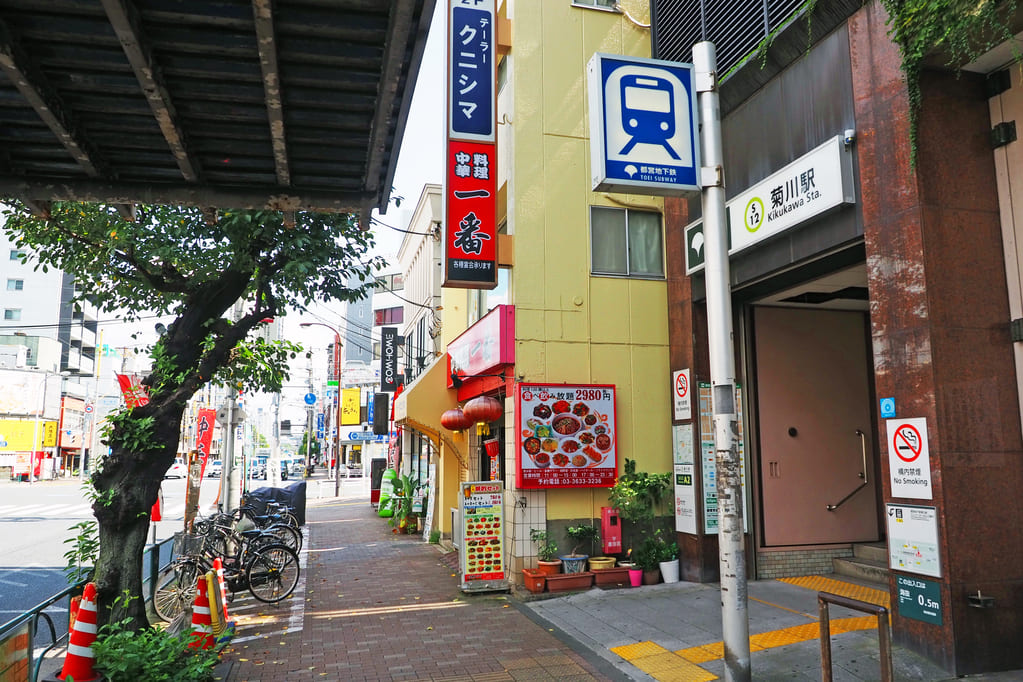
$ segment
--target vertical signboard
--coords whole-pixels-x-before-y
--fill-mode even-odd
[[[358,425],[360,422],[361,410],[361,388],[347,388],[341,390],[341,425]]]
[[[448,0],[449,19],[448,28],[447,132],[444,253],[445,257],[444,286],[453,287],[491,289],[497,287],[496,135],[496,79],[495,0]]]
[[[935,507],[894,504],[887,504],[887,519],[889,558],[889,565],[892,569],[935,577],[941,577],[940,550],[938,539],[938,521]]]
[[[695,470],[693,439],[693,423],[673,426],[674,483],[675,501],[675,526],[677,531],[692,534],[697,534],[696,492],[694,476]]]
[[[517,452],[516,459],[518,488],[547,488],[612,487],[617,479],[615,385],[552,385],[519,383],[517,387],[518,399],[517,411],[519,421],[516,431]]]
[[[198,410],[197,416],[196,437],[196,443],[195,448],[199,455],[200,463],[200,477],[205,476],[205,468],[211,448],[212,442],[214,422],[216,418],[216,410],[211,408],[203,408]]]
[[[703,494],[704,534],[717,534],[719,526],[719,514],[717,490],[715,437],[713,420],[712,392],[710,383],[702,382],[698,384],[701,459]],[[738,432],[737,445],[740,464],[740,483],[743,496],[743,513],[744,533],[749,533],[750,523],[748,497],[746,492],[747,467],[745,458],[742,407],[741,385],[736,383],[735,401]]]
[[[507,578],[503,545],[503,492],[501,482],[462,482],[461,487],[460,506],[462,545],[464,549],[460,552],[461,572],[461,589],[468,591],[498,590],[507,589]]]
[[[397,367],[397,356],[398,336],[396,327],[381,327],[381,350],[380,391],[386,393],[395,392],[398,387],[399,381]]]

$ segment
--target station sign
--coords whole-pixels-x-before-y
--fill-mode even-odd
[[[693,67],[689,64],[626,56],[595,53],[587,65],[592,183],[593,191],[612,191],[656,195],[687,195],[699,192],[699,140]]]

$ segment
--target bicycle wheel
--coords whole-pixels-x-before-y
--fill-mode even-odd
[[[266,533],[271,535],[276,538],[275,544],[283,544],[287,546],[297,553],[301,551],[303,540],[301,532],[291,526],[280,524],[275,524],[265,529]]]
[[[197,562],[190,560],[184,560],[173,563],[158,574],[156,580],[156,587],[153,599],[153,605],[155,613],[164,621],[169,622],[193,605],[196,595],[196,588],[198,577],[204,573],[201,567]]]
[[[246,568],[246,579],[250,593],[258,600],[267,603],[277,603],[290,595],[297,585],[300,575],[299,559],[296,553],[285,545],[271,545],[254,549]]]

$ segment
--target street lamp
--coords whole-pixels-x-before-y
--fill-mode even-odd
[[[340,469],[341,463],[340,440],[340,432],[342,408],[341,393],[341,356],[340,351],[342,346],[340,332],[328,324],[316,322],[300,322],[300,327],[322,326],[332,331],[335,335],[334,366],[334,372],[337,385],[337,406],[335,424],[334,452],[335,464],[334,476],[335,480],[335,497],[340,497]]]
[[[34,422],[33,437],[29,462],[29,466],[28,481],[30,485],[33,482],[36,459],[36,445],[40,440],[39,428],[41,419],[45,416],[46,404],[46,398],[48,379],[52,376],[58,376],[64,379],[71,375],[69,371],[65,371],[58,373],[52,373],[48,370],[44,370],[44,374],[40,383],[40,387],[37,392],[41,390],[41,396],[36,404],[41,406],[36,411]]]

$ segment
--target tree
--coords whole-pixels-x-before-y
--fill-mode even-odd
[[[101,624],[129,619],[137,630],[147,625],[142,599],[116,599],[123,595],[142,597],[142,555],[152,506],[164,475],[174,461],[183,412],[189,398],[207,382],[223,382],[253,390],[278,391],[287,376],[287,363],[301,348],[290,342],[267,343],[260,338],[247,341],[247,334],[268,320],[317,300],[357,301],[369,290],[383,261],[368,254],[374,240],[349,214],[288,213],[268,211],[227,211],[216,213],[188,207],[140,206],[134,221],[126,221],[112,206],[55,202],[46,218],[35,217],[17,203],[4,210],[8,236],[38,260],[37,268],[55,267],[75,277],[76,297],[89,299],[105,312],[116,311],[130,321],[150,312],[174,315],[174,321],[151,350],[152,370],[142,383],[148,390],[149,404],[116,412],[103,435],[110,451],[90,477],[98,496],[93,508],[98,523],[100,550],[95,573]],[[226,315],[239,300],[244,302],[241,318],[232,321]],[[354,276],[362,283],[349,288]]]

